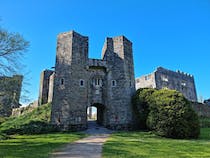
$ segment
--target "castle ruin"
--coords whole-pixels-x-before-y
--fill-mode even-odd
[[[9,117],[12,113],[12,109],[15,108],[19,108],[20,106],[20,105],[19,101],[21,92],[23,76],[19,75],[15,75],[12,77],[4,76],[0,76],[0,116],[3,117]]]
[[[189,100],[195,102],[197,101],[197,97],[195,85],[194,78],[192,75],[178,71],[176,72],[160,67],[159,67],[152,73],[147,75],[141,76],[143,77],[136,78],[136,87],[137,89],[142,88],[155,88],[159,89],[166,88],[179,91],[180,92]]]
[[[50,70],[45,70],[41,72],[40,79],[39,96],[38,101],[38,105],[46,104],[47,103],[52,102],[53,93],[53,89],[54,75],[54,71]]]
[[[195,85],[193,76],[179,71],[176,72],[159,67],[153,73],[134,79],[134,70],[133,59],[132,44],[126,37],[121,36],[110,38],[106,38],[102,51],[102,59],[92,59],[88,58],[88,37],[79,34],[73,31],[58,34],[57,41],[57,47],[55,71],[49,70],[45,70],[41,73],[39,97],[39,106],[52,101],[51,124],[58,126],[62,129],[67,130],[83,130],[87,128],[87,118],[88,114],[87,109],[93,106],[97,108],[97,123],[102,125],[110,129],[132,129],[135,125],[135,117],[132,110],[131,99],[136,90],[135,87],[140,88],[146,88],[146,87],[159,89],[166,88],[176,90],[182,93],[189,101],[197,101]]]
[[[40,104],[48,102],[52,100],[51,124],[58,126],[62,129],[69,130],[83,130],[87,128],[87,108],[93,106],[97,108],[97,122],[106,127],[112,129],[129,129],[133,127],[133,115],[131,102],[131,98],[135,91],[135,84],[133,59],[132,44],[126,37],[122,36],[111,38],[106,38],[106,40],[102,50],[102,59],[92,59],[88,58],[88,37],[79,34],[73,31],[59,34],[57,40],[57,49],[55,71],[45,70],[41,75],[41,80],[39,98],[39,102]]]

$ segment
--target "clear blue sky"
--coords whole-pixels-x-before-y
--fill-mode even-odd
[[[0,24],[2,26],[10,31],[22,33],[25,38],[31,42],[31,46],[24,60],[24,62],[30,72],[28,76],[30,85],[28,88],[32,99],[36,100],[38,96],[40,72],[45,69],[54,66],[56,50],[56,40],[57,34],[71,30],[75,30],[83,35],[89,36],[89,58],[100,58],[101,52],[105,37],[112,36],[124,35],[133,42],[133,48],[135,67],[135,77],[152,72],[156,67],[161,66],[173,70],[180,70],[194,75],[198,96],[203,96],[204,99],[210,98],[210,0],[117,0],[0,0],[0,16],[2,20]]]

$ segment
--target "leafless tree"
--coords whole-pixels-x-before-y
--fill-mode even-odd
[[[29,46],[29,42],[24,39],[23,36],[18,33],[9,32],[6,30],[0,27],[0,75],[7,75],[16,74],[20,71],[22,67],[22,63],[20,61],[24,54],[27,50]]]

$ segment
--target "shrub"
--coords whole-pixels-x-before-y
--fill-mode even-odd
[[[208,117],[201,117],[199,118],[200,122],[200,126],[203,128],[210,128],[210,118]]]
[[[156,90],[157,89],[145,88],[141,88],[137,90],[136,95],[133,96],[132,101],[133,106],[133,110],[136,116],[138,129],[147,129],[146,125],[146,121],[148,116],[149,110],[149,103],[148,105],[150,98],[150,97]]]
[[[0,117],[0,124],[1,124],[6,121],[6,117]]]
[[[161,90],[156,91],[150,96],[149,105],[149,114],[147,120],[147,127],[151,130],[153,130],[159,135],[172,138],[196,138],[199,136],[200,132],[199,120],[197,115],[190,105],[190,102],[180,93],[176,91],[172,90],[163,89]]]
[[[151,89],[148,88],[144,89],[139,89],[136,94],[133,98],[133,104],[134,110],[138,116],[139,128],[147,128],[153,131],[157,134],[161,136],[173,138],[198,138],[200,131],[199,120],[197,115],[190,105],[191,103],[180,93],[176,91],[164,89],[160,90]]]

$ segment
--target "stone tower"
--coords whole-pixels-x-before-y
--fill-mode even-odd
[[[131,98],[135,91],[135,85],[134,72],[132,48],[132,43],[123,36],[111,38],[107,38],[102,51],[102,59],[88,59],[88,37],[79,34],[73,31],[69,32],[58,34],[57,45],[57,49],[53,93],[52,106],[51,123],[60,127],[66,130],[82,130],[87,128],[87,108],[94,105],[97,109],[97,122],[111,129],[128,129],[133,127],[133,116],[131,102]]]
[[[53,73],[55,72],[51,70],[45,70],[41,72],[40,79],[39,95],[38,101],[38,105],[46,104],[47,103],[52,101],[53,83],[53,79],[55,79],[51,77],[54,77]]]

